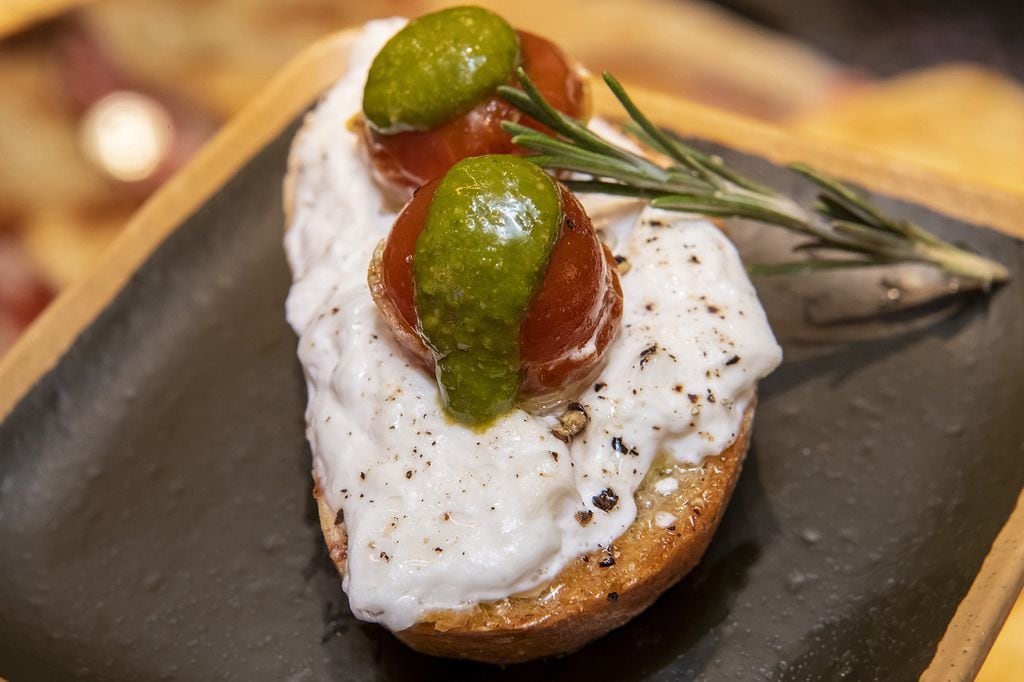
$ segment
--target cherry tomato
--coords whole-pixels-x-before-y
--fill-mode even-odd
[[[441,176],[453,165],[463,158],[494,153],[521,153],[501,126],[503,120],[517,121],[540,130],[542,126],[531,118],[525,116],[498,95],[493,94],[482,101],[473,109],[429,131],[413,131],[387,135],[377,132],[366,120],[361,127],[371,161],[375,179],[400,201],[406,201],[413,191],[428,181]],[[558,109],[574,117],[584,117],[587,107],[585,84],[565,54],[551,42],[526,32],[518,31],[522,53],[522,66],[547,100]]]
[[[522,398],[540,405],[549,405],[593,378],[619,326],[622,312],[622,294],[614,259],[598,238],[584,209],[572,193],[561,185],[563,223],[551,254],[541,286],[530,305],[520,327],[519,344],[523,376],[519,392]],[[433,367],[433,358],[418,336],[413,279],[413,252],[439,181],[433,180],[420,188],[398,217],[380,255],[380,261],[371,266],[370,281],[375,300],[403,344],[428,368]]]

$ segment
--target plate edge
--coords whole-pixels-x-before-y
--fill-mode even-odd
[[[975,679],[1000,630],[1024,585],[1024,517],[1024,493],[1022,493],[1006,522],[999,532],[966,594],[959,604],[940,641],[929,665],[919,679],[928,682],[956,679]]]

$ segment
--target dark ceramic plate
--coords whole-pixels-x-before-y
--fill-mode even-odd
[[[1024,250],[1018,240],[880,196],[879,203],[1007,263],[1016,281],[989,297],[959,296],[921,304],[881,305],[884,299],[911,296],[907,271],[867,277],[759,281],[758,288],[787,355],[785,364],[763,384],[753,447],[721,528],[701,566],[635,621],[574,655],[548,662],[500,669],[417,656],[380,628],[353,620],[321,540],[310,490],[310,459],[303,432],[304,385],[282,309],[290,281],[282,249],[280,188],[294,123],[171,233],[58,360],[19,400],[0,427],[0,674],[14,680],[105,679],[369,680],[495,678],[635,680],[704,679],[914,679],[928,666],[949,623],[1011,511],[1024,483]],[[725,148],[703,145],[763,182],[809,197],[809,189],[780,168]],[[751,258],[779,247],[741,225],[736,237]]]

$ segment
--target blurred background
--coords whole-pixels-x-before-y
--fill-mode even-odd
[[[63,287],[85,274],[141,203],[189,159],[288,60],[320,37],[377,16],[420,14],[451,2],[421,0],[0,0],[0,354]],[[593,70],[610,69],[624,81],[690,98],[796,131],[928,168],[942,175],[1024,196],[1024,2],[981,0],[724,0],[717,3],[671,0],[522,0],[484,3],[519,26],[549,36]],[[1024,609],[1018,607],[992,652],[980,680],[1011,680],[1024,666]]]

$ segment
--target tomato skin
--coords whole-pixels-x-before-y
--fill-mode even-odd
[[[622,312],[622,294],[614,259],[598,238],[582,205],[564,186],[559,185],[562,197],[563,222],[540,287],[524,316],[519,333],[522,376],[519,395],[523,401],[540,409],[550,407],[570,398],[592,379],[601,366],[606,351],[618,330]],[[370,285],[376,302],[403,345],[428,369],[433,368],[433,358],[418,335],[413,278],[413,252],[439,181],[433,180],[420,188],[398,217],[380,253],[380,260],[371,265]]]
[[[552,252],[542,285],[531,303],[520,328],[520,357],[524,373],[519,393],[526,398],[539,398],[542,407],[546,396],[558,396],[567,390],[574,391],[590,380],[600,367],[606,351],[618,330],[622,312],[623,298],[617,270],[612,254],[600,241],[584,208],[569,190],[560,184],[562,192],[563,226]],[[589,352],[584,351],[592,339],[594,344]]]
[[[414,196],[398,216],[386,241],[381,260],[381,276],[386,296],[390,299],[408,330],[413,332],[419,326],[414,303],[413,258],[416,242],[425,224],[427,215],[440,179],[432,180],[415,192]]]
[[[470,111],[428,131],[412,131],[388,135],[380,133],[364,119],[361,129],[374,177],[392,198],[401,202],[408,200],[414,190],[430,180],[440,177],[453,165],[464,158],[486,154],[523,153],[501,127],[502,120],[512,120],[537,129],[544,127],[495,94],[486,98]],[[585,84],[574,66],[559,48],[547,40],[519,30],[524,69],[552,105],[573,117],[584,118],[588,105]]]

